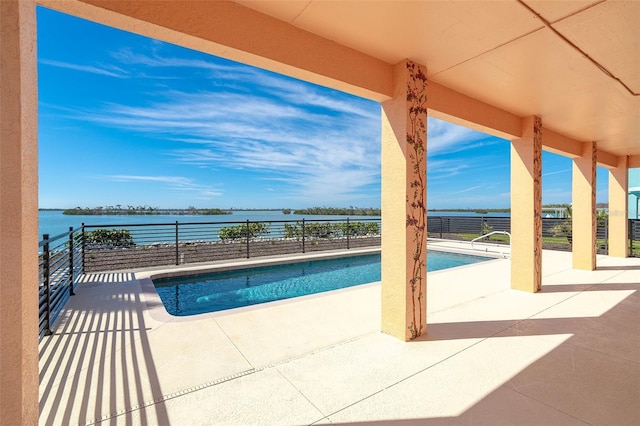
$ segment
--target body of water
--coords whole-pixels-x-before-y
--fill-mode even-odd
[[[44,233],[48,233],[51,237],[67,232],[70,227],[80,227],[83,223],[87,225],[101,225],[148,224],[159,224],[195,222],[243,222],[247,220],[254,221],[296,221],[304,219],[311,220],[349,219],[374,219],[374,216],[309,215],[297,215],[293,214],[285,215],[280,210],[274,211],[265,210],[247,211],[233,211],[231,215],[104,215],[99,216],[93,215],[63,215],[61,211],[39,211],[39,239]],[[428,212],[428,216],[460,216],[509,217],[511,213],[492,213],[480,214],[472,212],[437,211],[439,212]]]
[[[381,256],[377,254],[333,259],[311,261],[206,274],[154,280],[154,284],[165,307],[170,314],[177,316],[185,316],[218,311],[318,293],[379,281],[381,276]],[[450,268],[488,260],[491,258],[457,254],[430,250],[427,254],[427,270],[432,271]]]
[[[304,219],[313,220],[347,219],[375,219],[375,216],[306,215],[284,214],[280,210],[276,211],[234,211],[229,215],[103,215],[99,216],[93,215],[63,215],[61,211],[39,211],[39,239],[44,233],[48,233],[51,237],[67,232],[70,227],[76,228],[82,225],[103,225],[148,224],[166,224],[178,222],[183,223],[220,222],[271,221],[295,221]]]

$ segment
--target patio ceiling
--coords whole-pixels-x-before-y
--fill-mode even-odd
[[[545,127],[580,141],[596,141],[599,148],[616,155],[640,155],[640,1],[441,1],[407,2],[249,1],[239,0],[241,4],[391,64],[406,58],[426,65],[429,79],[457,91],[520,116],[540,115]]]
[[[463,1],[287,1],[251,0],[199,2],[168,0],[162,2],[86,0],[66,1],[38,0],[43,5],[120,28],[262,67],[379,100],[390,97],[392,65],[406,58],[427,66],[430,81],[494,107],[486,113],[490,116],[501,110],[515,117],[540,116],[545,128],[565,137],[581,142],[596,141],[599,150],[617,156],[630,155],[630,167],[640,166],[640,1],[549,1],[545,0]]]

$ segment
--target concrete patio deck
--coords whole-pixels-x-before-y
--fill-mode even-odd
[[[59,318],[55,334],[40,342],[40,424],[141,424],[180,425],[221,424],[449,424],[640,425],[640,259],[619,259],[598,255],[598,270],[592,272],[571,270],[571,253],[545,251],[543,255],[543,292],[534,295],[509,289],[509,259],[500,259],[428,274],[428,336],[407,344],[380,333],[380,283],[375,283],[328,293],[211,314],[178,318],[167,315],[147,277],[156,272],[117,273],[88,276]]]

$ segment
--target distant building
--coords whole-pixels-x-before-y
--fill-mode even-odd
[[[640,168],[635,168],[633,169],[629,169],[629,179],[628,183],[629,187],[629,200],[628,204],[629,218],[634,219],[640,219]]]

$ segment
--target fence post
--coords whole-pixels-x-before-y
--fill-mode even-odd
[[[632,219],[628,219],[628,225],[627,227],[628,231],[629,251],[629,256],[633,256],[633,252],[634,232],[633,233],[634,229],[633,230],[634,223]]]
[[[443,220],[442,216],[439,216],[440,222],[440,239],[444,238],[443,237]]]
[[[348,217],[347,219],[347,230],[346,228],[347,234],[347,249],[350,249],[350,222]]]
[[[249,249],[250,243],[250,222],[247,218],[246,227],[246,258],[249,258],[250,256],[250,247]]]
[[[302,222],[302,252],[305,253],[305,220],[303,217]]]
[[[69,248],[68,246],[69,253],[69,276],[70,280],[69,285],[69,295],[71,296],[75,295],[73,287],[74,287],[74,248],[73,231],[73,227],[69,227]]]
[[[45,289],[46,303],[46,320],[45,335],[52,335],[51,326],[51,305],[50,282],[50,268],[49,245],[49,234],[43,234],[43,239],[44,243],[43,248],[43,276]]]
[[[604,236],[604,242],[605,254],[607,255],[609,254],[608,249],[608,220],[605,220],[604,223],[604,231],[605,229]]]
[[[82,274],[86,273],[85,272],[85,258],[86,240],[85,223],[82,223],[81,230],[82,233],[81,238],[81,244],[82,264]]]
[[[176,221],[175,228],[175,259],[176,265],[179,265],[179,223],[180,222]]]

